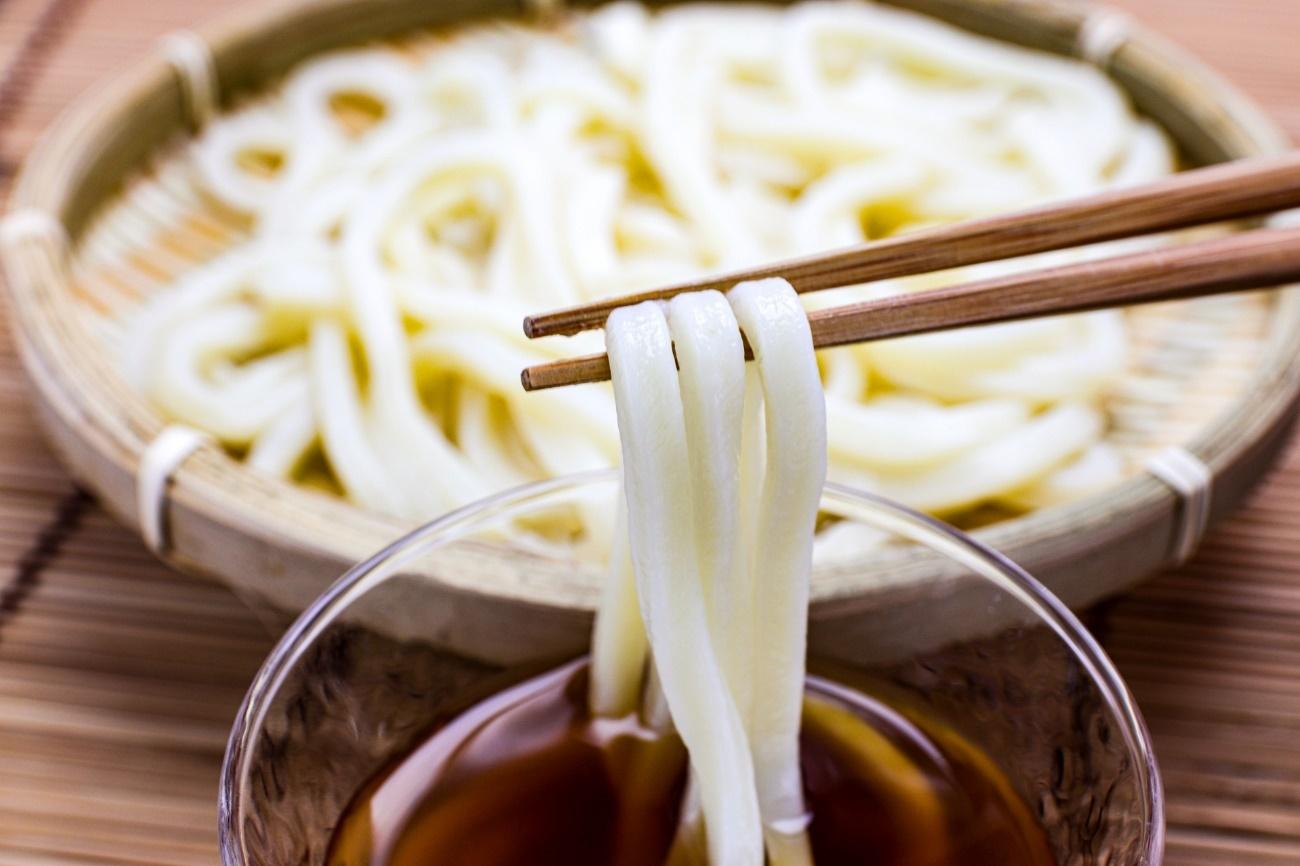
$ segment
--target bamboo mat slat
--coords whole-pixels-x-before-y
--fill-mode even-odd
[[[0,866],[68,866],[91,863],[130,866],[215,865],[215,780],[226,731],[240,696],[271,641],[262,622],[225,589],[176,575],[152,559],[135,538],[75,490],[42,442],[30,413],[13,343],[6,330],[0,334]],[[1170,866],[1300,864],[1300,502],[1300,448],[1245,510],[1211,537],[1195,561],[1106,606],[1092,616],[1100,635],[1133,685],[1155,735],[1169,788]],[[229,0],[0,0],[0,186],[60,107],[126,59],[149,50],[160,33],[220,13]],[[1300,140],[1300,0],[1123,0],[1115,4],[1197,52],[1262,103]]]

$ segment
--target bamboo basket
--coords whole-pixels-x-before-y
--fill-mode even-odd
[[[34,210],[59,220],[69,244],[33,232],[8,238],[4,252],[13,322],[43,428],[66,466],[119,520],[137,527],[136,478],[143,452],[167,424],[116,372],[112,349],[124,316],[181,268],[210,257],[238,239],[238,232],[187,188],[167,156],[191,129],[192,94],[162,55],[143,60],[80,101],[48,131],[24,166],[9,204],[13,212]],[[1300,400],[1300,297],[1292,290],[1151,307],[1130,315],[1138,358],[1110,401],[1111,439],[1135,462],[1167,445],[1183,446],[1213,471],[1210,522],[1230,513],[1280,454]],[[214,445],[202,446],[173,473],[165,510],[169,540],[163,558],[182,570],[216,578],[282,608],[298,611],[344,570],[412,528],[409,524],[249,470]],[[1195,165],[1277,151],[1288,146],[1279,131],[1250,103],[1198,62],[1151,34],[1129,25],[1115,32],[1109,13],[1058,0],[892,0],[907,7],[991,37],[1065,55],[1102,40],[1104,65],[1139,110],[1162,124],[1178,142],[1185,160]],[[1184,516],[1182,500],[1165,483],[1141,472],[1101,495],[986,526],[978,535],[1038,576],[1076,607],[1126,588],[1171,560]],[[568,559],[501,547],[448,553],[429,596],[445,602],[447,626],[435,639],[452,650],[498,662],[573,651],[586,643],[599,580]],[[320,51],[488,17],[555,15],[554,4],[484,0],[285,0],[258,4],[198,34],[211,50],[215,86],[225,107],[275,82],[295,63]],[[951,579],[931,559],[905,549],[875,554],[871,566],[815,575],[812,638],[815,650],[831,655],[887,616],[892,623],[934,621],[934,583]]]

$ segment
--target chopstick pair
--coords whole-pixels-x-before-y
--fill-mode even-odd
[[[1243,161],[1180,173],[1158,182],[1000,216],[927,229],[902,236],[528,317],[523,325],[526,336],[569,335],[603,326],[613,309],[693,291],[726,290],[743,281],[777,276],[786,278],[800,294],[1247,217],[1256,217],[1300,206],[1300,151],[1277,158]],[[1300,227],[1252,230],[1210,240],[1030,271],[811,312],[809,321],[816,348],[1043,316],[1268,288],[1300,279],[1300,231]],[[608,357],[601,353],[527,367],[520,378],[527,391],[609,379]]]

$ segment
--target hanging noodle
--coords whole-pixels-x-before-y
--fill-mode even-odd
[[[1173,170],[1169,145],[1160,131],[1132,114],[1115,85],[1085,64],[989,41],[913,14],[851,0],[776,7],[690,4],[655,13],[628,3],[607,4],[551,31],[498,24],[470,27],[408,50],[377,48],[336,53],[301,64],[277,92],[214,123],[191,147],[190,170],[206,198],[248,223],[251,239],[189,274],[143,308],[125,345],[127,374],[169,418],[207,430],[267,472],[293,479],[323,463],[345,496],[368,508],[422,520],[503,486],[618,461],[612,391],[603,385],[520,397],[515,373],[527,364],[600,348],[599,336],[529,342],[518,331],[522,314],[699,275],[1154,178]],[[1114,451],[1095,450],[1106,429],[1101,400],[1126,363],[1124,315],[1104,312],[888,341],[823,353],[831,474],[931,511],[951,513],[990,502],[1021,509],[1046,506],[1105,487],[1128,469]],[[914,290],[1025,267],[1020,260],[839,290],[802,299],[811,308]],[[669,311],[673,321],[705,314],[692,301]],[[592,509],[583,519],[611,521],[607,510]],[[1075,252],[1036,258],[1051,262],[1092,253]]]
[[[826,469],[826,430],[823,398],[808,322],[793,290],[783,279],[737,285],[725,300],[717,291],[681,296],[662,306],[650,303],[614,312],[607,326],[607,339],[622,442],[628,535],[636,588],[628,589],[619,557],[610,575],[593,642],[591,706],[596,714],[624,714],[636,705],[646,647],[639,628],[627,618],[628,595],[638,598],[652,657],[669,713],[690,754],[692,771],[678,851],[706,839],[709,863],[739,866],[767,864],[774,866],[808,866],[812,862],[799,761],[799,734],[805,673],[806,630],[814,530]],[[756,373],[746,378],[741,327],[754,351]],[[616,627],[629,632],[622,646],[611,639]]]
[[[693,475],[690,453],[700,447],[711,426],[725,423],[725,416],[701,417],[684,411],[669,326],[661,309],[653,303],[616,311],[610,318],[607,340],[622,439],[629,542],[640,607],[659,678],[673,722],[689,752],[702,811],[708,828],[709,862],[739,866],[761,866],[763,858],[762,828],[753,762],[741,712],[731,692],[709,624],[709,593],[701,576],[701,553],[713,565],[717,560],[702,549],[695,527],[696,507],[711,497]],[[743,354],[729,363],[716,342],[710,357],[738,372],[743,365]],[[739,461],[739,454],[716,467],[720,472]],[[731,513],[736,503],[729,501],[722,506]],[[704,325],[696,318],[687,327]]]

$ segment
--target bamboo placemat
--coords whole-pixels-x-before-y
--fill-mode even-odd
[[[215,865],[215,781],[225,734],[244,688],[272,641],[265,626],[225,589],[175,574],[153,560],[137,540],[71,485],[41,441],[29,412],[13,343],[5,329],[0,335],[0,865],[43,866],[89,863]],[[1130,681],[1154,731],[1169,790],[1170,866],[1300,863],[1300,447],[1245,511],[1211,537],[1194,562],[1093,613],[1091,620]],[[229,0],[0,0],[0,187],[6,186],[37,133],[79,92],[149,46],[163,32],[217,13]],[[1116,4],[1199,53],[1262,103],[1300,140],[1300,0],[1125,0]]]

